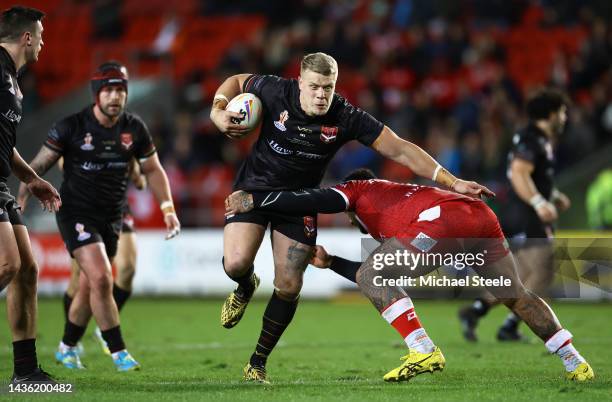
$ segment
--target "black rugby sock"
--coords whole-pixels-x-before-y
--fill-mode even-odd
[[[118,310],[120,311],[131,295],[131,291],[125,290],[121,288],[115,283],[113,285],[113,297],[116,303]]]
[[[74,347],[82,337],[85,333],[86,327],[79,326],[73,323],[69,320],[67,320],[65,326],[64,335],[62,341],[66,346]]]
[[[73,298],[69,296],[67,292],[65,292],[63,296],[63,306],[64,310],[65,320],[67,323],[69,319],[68,319],[70,307],[73,300]]]
[[[263,317],[263,324],[262,328],[255,352],[251,357],[251,365],[265,366],[266,360],[269,355],[273,350],[284,331],[291,322],[296,310],[298,303],[298,299],[291,301],[284,300],[279,297],[275,290],[265,310]]]
[[[255,285],[252,279],[254,272],[254,266],[252,265],[246,273],[238,277],[233,277],[229,275],[225,270],[224,259],[222,257],[222,263],[225,271],[227,276],[238,284],[238,288],[236,292],[239,296],[245,299],[250,299],[255,291]]]
[[[119,325],[117,326],[101,332],[103,338],[106,342],[109,349],[111,353],[114,353],[122,350],[126,348],[124,343]]]
[[[35,339],[28,339],[24,340],[13,342],[14,369],[14,373],[18,376],[24,376],[30,374],[36,369],[38,365],[36,352]]]
[[[504,329],[512,331],[516,331],[521,321],[522,321],[518,316],[511,312],[508,315],[502,326]]]
[[[481,317],[487,314],[491,306],[488,302],[481,298],[477,298],[472,305],[471,310],[479,317]]]

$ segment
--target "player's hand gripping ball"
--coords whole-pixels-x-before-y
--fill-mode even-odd
[[[230,121],[234,124],[238,124],[247,128],[247,132],[244,136],[248,135],[255,130],[261,121],[262,113],[262,104],[260,99],[256,96],[250,93],[242,93],[230,100],[226,107],[226,110],[240,114],[243,117],[232,117]]]

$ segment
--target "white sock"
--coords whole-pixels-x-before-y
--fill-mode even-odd
[[[420,353],[430,353],[435,350],[435,346],[433,342],[429,337],[426,332],[424,328],[420,328],[411,332],[405,339],[405,341],[409,348],[415,350]]]
[[[575,348],[571,342],[557,350],[556,354],[560,357],[567,371],[570,372],[574,371],[578,366],[580,364],[586,362],[586,361],[579,353]]]
[[[120,350],[111,354],[111,355],[114,361],[115,360],[116,360],[121,352],[126,351],[126,349],[121,349],[123,350]]]
[[[76,346],[71,346],[67,345],[61,341],[60,340],[59,349],[62,353],[64,353],[72,349],[76,349]]]

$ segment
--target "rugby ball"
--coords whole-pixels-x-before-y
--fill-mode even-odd
[[[238,113],[243,117],[239,118],[232,118],[232,123],[246,126],[250,132],[256,128],[261,120],[262,112],[262,104],[260,99],[252,93],[242,93],[231,99],[226,108],[226,110]]]

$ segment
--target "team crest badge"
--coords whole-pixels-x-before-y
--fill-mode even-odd
[[[124,149],[129,150],[133,144],[133,140],[132,135],[131,133],[121,133],[120,137],[121,141],[121,145],[122,145]]]
[[[91,236],[91,234],[85,231],[84,225],[80,223],[76,223],[75,228],[75,229],[78,233],[77,241],[84,241],[90,238]]]
[[[93,138],[92,134],[88,132],[87,134],[86,132],[84,139],[83,138],[84,143],[81,145],[80,149],[84,150],[85,151],[91,151],[95,149],[94,145],[92,145]]]
[[[306,237],[311,238],[315,236],[316,236],[316,229],[315,220],[313,216],[306,216],[302,219],[304,220],[304,230]]]
[[[320,139],[325,143],[331,143],[335,141],[337,137],[338,131],[338,127],[332,127],[322,126],[321,129]]]
[[[283,132],[287,130],[286,126],[284,124],[288,119],[289,116],[287,110],[285,110],[279,115],[279,120],[275,121],[274,122],[275,127],[281,131],[283,131]]]

